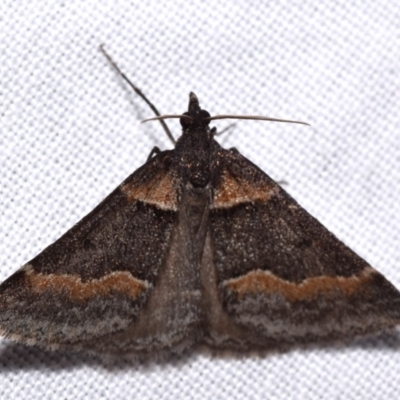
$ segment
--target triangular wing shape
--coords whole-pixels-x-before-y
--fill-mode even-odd
[[[108,350],[100,338],[123,331],[134,323],[153,290],[160,269],[167,259],[172,233],[177,221],[177,188],[174,172],[168,168],[169,152],[163,152],[154,157],[134,173],[89,214],[65,234],[0,285],[0,332],[7,337],[28,344],[36,344],[50,348],[91,349],[97,343],[104,345],[97,351]]]
[[[400,292],[378,272],[341,242],[314,218],[303,209],[277,184],[257,167],[236,151],[220,149],[218,161],[221,170],[216,177],[209,229],[211,258],[215,269],[218,294],[224,311],[235,325],[248,333],[237,331],[232,338],[229,332],[236,329],[229,324],[218,335],[221,343],[225,334],[227,346],[248,347],[268,347],[286,343],[317,342],[371,333],[391,328],[400,323]]]

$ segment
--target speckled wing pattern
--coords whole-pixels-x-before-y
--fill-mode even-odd
[[[90,213],[59,239],[0,285],[0,328],[3,335],[24,343],[41,345],[53,349],[91,349],[99,339],[112,333],[125,330],[135,321],[155,286],[159,271],[166,257],[177,216],[173,174],[163,162],[171,152],[165,152],[150,160],[133,174]]]
[[[218,295],[224,311],[235,324],[246,330],[246,334],[230,337],[231,327],[224,332],[227,346],[241,348],[268,348],[284,344],[328,341],[372,333],[393,327],[400,323],[400,295],[396,288],[366,262],[347,247],[302,208],[277,184],[256,166],[237,152],[223,150],[219,168],[221,179],[216,185],[214,202],[210,212],[209,232],[212,245],[212,259],[217,278]]]
[[[276,183],[235,149],[224,150],[214,139],[214,130],[209,128],[208,113],[200,108],[197,97],[191,92],[188,111],[181,120],[183,132],[173,151],[152,151],[152,157],[126,180],[97,207],[69,231],[0,285],[0,333],[10,339],[51,349],[82,350],[101,354],[147,356],[164,352],[181,352],[195,344],[206,344],[216,349],[265,350],[289,344],[322,342],[368,334],[395,327],[400,321],[400,293],[379,273],[337,239],[303,209]]]

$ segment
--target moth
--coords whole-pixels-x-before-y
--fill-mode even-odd
[[[217,349],[250,350],[268,350],[294,344],[328,342],[391,329],[400,323],[400,292],[365,261],[348,248],[306,211],[272,179],[236,150],[222,148],[215,139],[216,129],[210,127],[210,121],[228,116],[212,116],[200,107],[197,95],[190,93],[188,111],[181,115],[158,116],[153,119],[179,118],[183,131],[173,150],[160,151],[157,147],[152,151],[147,162],[130,176],[91,212],[60,238],[3,282],[0,287],[0,333],[12,340],[49,349],[80,350],[102,354],[144,356],[162,352],[179,353],[197,343]]]

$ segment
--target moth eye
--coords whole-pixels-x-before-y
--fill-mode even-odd
[[[188,128],[192,125],[193,120],[189,117],[189,118],[185,118],[184,117],[180,118],[180,123],[183,129]],[[181,115],[188,115],[190,114],[186,112]]]
[[[205,110],[201,110],[201,116],[203,119],[208,118],[210,117],[210,113],[209,112]],[[205,121],[207,122],[207,126],[208,125],[210,121]]]

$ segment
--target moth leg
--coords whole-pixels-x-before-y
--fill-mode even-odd
[[[235,128],[237,124],[235,123],[231,123],[233,124],[230,124],[219,132],[217,132],[216,127],[212,128],[211,130],[213,135],[215,136],[219,136],[228,131]]]
[[[280,180],[275,182],[277,183],[277,184],[281,186],[285,186],[290,184],[286,181],[284,180]]]
[[[147,159],[148,162],[152,157],[161,153],[161,149],[160,151],[159,147],[155,146],[151,151]]]

